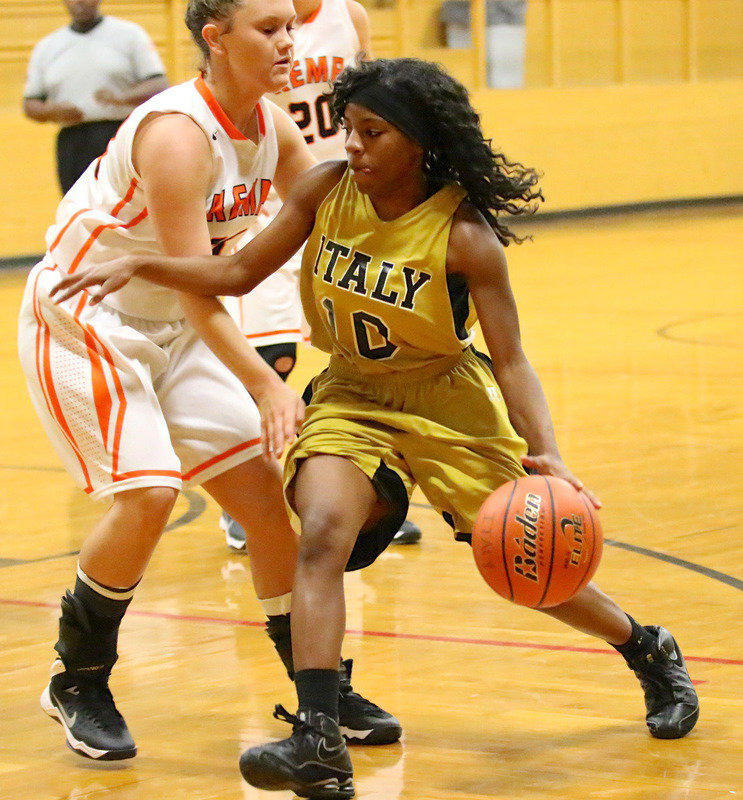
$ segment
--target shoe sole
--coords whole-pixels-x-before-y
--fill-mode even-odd
[[[340,784],[337,778],[310,785],[298,783],[288,778],[279,778],[273,773],[267,773],[260,765],[252,764],[244,764],[241,758],[240,771],[245,781],[250,785],[256,788],[267,791],[292,791],[295,795],[312,800],[351,800],[355,795],[352,777]]]
[[[376,728],[365,730],[358,730],[340,725],[340,730],[346,742],[350,744],[372,746],[385,745],[394,744],[400,740],[402,733],[402,728],[399,726],[391,726]]]
[[[100,761],[122,760],[133,758],[137,753],[137,748],[122,750],[103,750],[94,748],[79,740],[75,737],[52,699],[48,684],[43,691],[40,700],[40,704],[43,711],[62,726],[65,732],[68,747],[76,753],[90,759]]]

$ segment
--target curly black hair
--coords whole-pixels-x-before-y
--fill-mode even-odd
[[[467,89],[436,64],[412,58],[364,60],[346,68],[332,85],[331,107],[335,124],[340,125],[347,105],[356,91],[371,84],[380,84],[391,93],[408,103],[416,114],[423,115],[429,127],[429,148],[423,167],[426,174],[434,181],[456,181],[467,191],[469,201],[481,212],[503,245],[524,241],[498,219],[499,212],[515,215],[534,213],[543,196],[538,186],[539,176],[535,170],[508,159],[504,154],[493,149],[490,140],[484,138],[480,125],[480,118],[471,105]]]

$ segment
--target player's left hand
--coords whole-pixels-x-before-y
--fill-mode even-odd
[[[542,454],[540,455],[526,455],[521,458],[522,465],[527,469],[534,471],[541,475],[551,475],[567,481],[577,490],[583,493],[597,510],[603,505],[598,497],[585,487],[583,483],[571,472],[559,457],[551,454]]]
[[[251,385],[249,389],[258,407],[261,418],[262,442],[265,458],[280,457],[285,447],[295,439],[298,430],[304,420],[305,404],[296,392],[275,376],[275,379]]]

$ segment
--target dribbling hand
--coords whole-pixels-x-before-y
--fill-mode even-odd
[[[96,305],[107,295],[120,289],[127,284],[137,269],[137,261],[131,256],[125,256],[106,263],[81,269],[73,274],[65,276],[50,292],[50,296],[58,304],[72,297],[90,286],[100,286],[90,294],[90,305]]]
[[[521,458],[522,465],[526,468],[541,475],[551,475],[562,479],[568,482],[577,490],[583,493],[596,509],[601,508],[602,504],[598,497],[585,487],[583,483],[571,472],[559,457],[549,454],[541,455],[526,455]]]

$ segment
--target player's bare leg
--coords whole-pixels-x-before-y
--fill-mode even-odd
[[[298,537],[291,527],[284,505],[281,467],[275,459],[269,462],[259,455],[204,483],[204,488],[229,515],[237,521],[246,533],[246,542],[254,586],[259,599],[275,598],[292,592],[298,547]]]
[[[111,507],[96,525],[81,547],[79,558],[80,567],[90,577],[104,585],[119,588],[132,586],[140,580],[164,529],[177,498],[178,490],[168,487],[150,487],[119,492],[114,497]]]
[[[564,623],[585,633],[602,639],[613,645],[623,645],[628,642],[632,633],[632,626],[626,613],[609,597],[591,582],[570,600],[556,607],[541,609],[547,614]]]
[[[293,723],[295,729],[288,739],[247,750],[240,761],[242,774],[250,784],[265,789],[289,789],[305,796],[352,797],[354,792],[352,764],[338,724],[340,677],[338,667],[345,626],[344,570],[361,527],[380,515],[379,501],[370,480],[346,458],[318,454],[307,459],[300,465],[293,487],[292,500],[303,526],[295,583],[292,619],[298,709],[296,717],[277,706],[276,717]],[[321,790],[327,794],[305,794]]]
[[[319,455],[306,459],[299,468],[294,484],[294,506],[301,520],[302,535],[294,595],[294,612],[292,626],[296,670],[319,669],[337,670],[345,626],[344,570],[359,532],[378,507],[378,497],[368,477],[348,459],[330,455]]]

